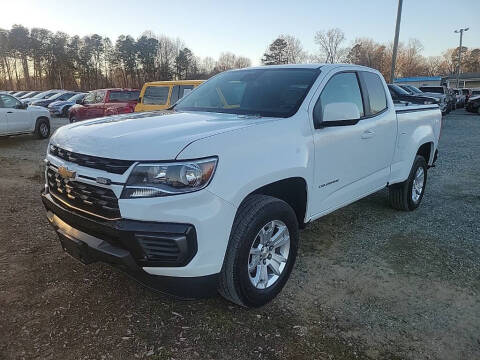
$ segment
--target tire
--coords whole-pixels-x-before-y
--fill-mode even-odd
[[[69,106],[65,106],[62,110],[61,115],[63,117],[68,117],[68,111],[70,107]]]
[[[218,292],[226,299],[244,307],[259,307],[271,301],[281,291],[289,277],[296,259],[298,243],[298,221],[292,208],[285,202],[273,197],[262,195],[252,195],[246,198],[239,208],[233,224],[228,246],[220,276]],[[279,248],[267,255],[261,250],[260,233],[267,234],[270,229],[269,224],[275,224],[279,226],[273,233],[272,240],[277,234],[289,235],[290,240],[288,254]],[[265,269],[267,282],[261,280],[260,269]],[[281,236],[276,238],[280,242],[285,242],[286,236]],[[279,253],[285,261],[277,261]],[[258,251],[258,255],[251,255],[253,251]],[[276,263],[277,274],[274,274],[274,267]],[[252,272],[259,275],[257,280],[257,276],[253,277]],[[272,247],[264,246],[268,250]],[[261,260],[264,255],[267,259]],[[269,235],[263,235],[266,239]],[[250,265],[253,270],[249,270]]]
[[[423,197],[425,190],[427,178],[427,162],[423,156],[417,155],[412,166],[408,179],[401,183],[389,186],[389,198],[391,206],[395,209],[406,211],[413,211],[419,206]],[[418,184],[418,180],[422,179],[417,177],[417,182],[415,182],[416,177],[423,171],[423,179],[420,192],[418,186],[416,186],[416,190],[414,194],[414,185]]]
[[[71,116],[69,119],[70,123],[73,123],[77,121],[75,117],[76,116]]]
[[[39,139],[44,139],[49,137],[50,133],[50,124],[48,120],[46,119],[40,119],[39,121],[38,119],[36,126],[35,133]]]

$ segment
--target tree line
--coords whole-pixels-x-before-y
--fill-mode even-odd
[[[318,52],[312,54],[305,51],[299,39],[289,35],[279,35],[267,48],[262,58],[262,63],[266,65],[310,62],[331,63],[349,63],[367,66],[379,70],[389,82],[393,48],[393,43],[383,44],[369,38],[356,38],[350,46],[346,46],[345,33],[340,29],[334,28],[326,31],[318,31],[315,35],[314,40],[318,47]],[[397,55],[395,77],[428,76],[443,76],[455,73],[457,69],[459,47],[446,50],[441,56],[434,56],[426,57],[422,55],[423,47],[420,41],[416,39],[411,39],[406,43],[399,43]],[[462,46],[461,72],[480,72],[480,48],[469,49]]]
[[[145,32],[136,39],[129,35],[120,35],[114,42],[109,38],[97,34],[81,37],[77,35],[71,36],[62,32],[54,33],[47,29],[39,28],[29,29],[21,25],[14,25],[10,30],[0,29],[0,89],[42,89],[61,88],[87,91],[92,89],[110,87],[141,87],[146,81],[181,79],[206,79],[215,74],[226,70],[251,66],[251,59],[228,52],[222,53],[216,60],[211,57],[200,58],[193,53],[181,39],[155,34],[149,31]],[[342,62],[363,65],[377,69],[389,80],[393,45],[380,43],[370,38],[357,38],[348,46],[343,30],[337,28],[315,32],[314,39],[318,47],[315,53],[307,52],[298,38],[287,34],[280,35],[269,44],[261,59],[264,65],[319,62],[333,63]],[[422,55],[423,47],[419,40],[412,39],[405,43],[399,43],[396,68],[396,77],[448,75],[457,72],[459,48],[447,49],[442,55],[426,57]],[[480,72],[480,49],[462,47],[462,72]]]
[[[82,37],[77,35],[71,36],[62,32],[53,33],[49,30],[41,28],[29,29],[21,25],[14,25],[10,30],[0,29],[0,89],[44,89],[61,88],[87,91],[92,89],[111,87],[141,87],[146,81],[181,79],[205,79],[224,70],[251,66],[251,59],[228,52],[222,53],[217,60],[210,57],[199,58],[187,47],[181,39],[174,39],[164,35],[157,35],[151,32],[146,32],[136,39],[129,35],[120,35],[114,43],[110,38],[95,34]]]

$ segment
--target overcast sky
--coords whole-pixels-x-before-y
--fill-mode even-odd
[[[315,52],[314,33],[319,30],[340,27],[345,33],[348,45],[357,37],[369,37],[380,42],[388,42],[393,40],[398,0],[289,0],[257,0],[223,1],[179,0],[173,1],[147,0],[137,1],[103,0],[60,1],[56,0],[17,0],[1,2],[0,27],[9,29],[13,24],[21,24],[28,27],[43,27],[53,31],[61,31],[71,34],[85,35],[95,33],[115,39],[119,34],[128,34],[137,37],[146,30],[182,39],[195,54],[202,57],[209,56],[216,58],[223,51],[230,51],[250,58],[257,65],[268,44],[280,34],[290,34],[298,37],[309,52]],[[459,36],[453,32],[456,28],[471,27],[464,37],[464,45],[468,47],[480,47],[480,0],[404,0],[400,40],[406,42],[411,38],[418,38],[424,45],[424,56],[439,55],[446,49],[458,46]]]

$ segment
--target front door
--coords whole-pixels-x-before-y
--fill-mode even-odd
[[[1,94],[0,97],[1,97],[2,111],[3,115],[6,119],[6,133],[17,133],[28,132],[32,130],[31,118],[28,113],[26,109],[24,109],[22,103],[17,99],[11,96],[5,94]]]

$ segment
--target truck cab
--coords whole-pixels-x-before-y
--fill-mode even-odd
[[[69,114],[70,123],[79,121],[112,115],[129,113],[133,112],[139,96],[139,90],[133,89],[116,88],[114,89],[101,89],[92,91],[85,96],[83,100],[79,100],[77,104],[71,107]]]

